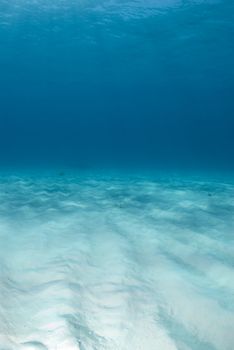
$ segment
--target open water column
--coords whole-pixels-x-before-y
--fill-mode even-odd
[[[234,63],[234,2],[230,0],[0,0],[0,350],[234,350]]]

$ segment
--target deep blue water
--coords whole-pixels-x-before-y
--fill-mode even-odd
[[[138,165],[145,163],[154,167],[169,166],[208,168],[233,167],[234,133],[234,3],[230,0],[189,1],[171,0],[106,1],[42,0],[33,1],[19,0],[0,0],[0,92],[0,156],[2,165],[29,164],[84,166],[114,164],[118,166],[131,162]]]

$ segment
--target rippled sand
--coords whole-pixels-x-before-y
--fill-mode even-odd
[[[187,178],[167,179],[147,178],[68,176],[36,176],[0,177],[0,350],[48,349],[53,350],[176,350],[234,350],[234,187],[232,183],[191,180]]]

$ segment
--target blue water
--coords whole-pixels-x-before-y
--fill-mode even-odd
[[[234,350],[234,59],[234,1],[228,0],[0,0],[0,350]]]
[[[110,163],[118,167],[124,163],[147,163],[156,167],[164,165],[171,167],[179,166],[214,167],[233,167],[234,93],[234,4],[232,0],[208,1],[152,0],[121,1],[87,0],[82,1],[68,0],[1,0],[0,7],[0,74],[1,106],[0,129],[0,153],[2,164],[53,164],[79,167]]]

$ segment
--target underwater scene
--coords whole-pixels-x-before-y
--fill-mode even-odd
[[[234,350],[234,0],[0,0],[0,350]]]

